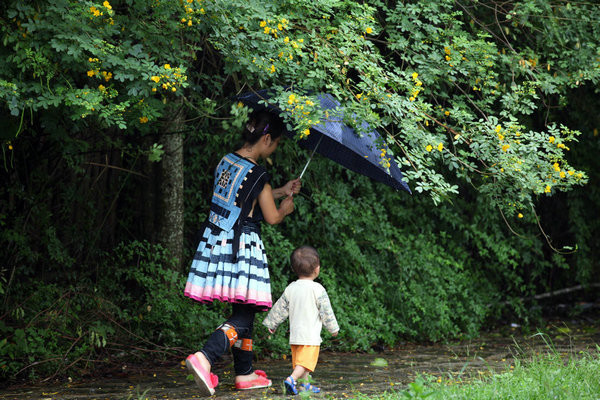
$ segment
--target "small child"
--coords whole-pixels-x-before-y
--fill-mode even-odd
[[[292,267],[299,279],[288,285],[263,322],[270,332],[274,333],[277,327],[289,316],[290,324],[290,343],[291,347],[293,372],[284,381],[288,394],[297,395],[296,381],[302,380],[300,389],[319,393],[320,389],[309,382],[309,373],[314,371],[318,360],[321,339],[320,335],[323,323],[332,336],[336,336],[340,330],[326,291],[323,286],[313,280],[318,277],[320,270],[320,259],[317,251],[313,247],[303,246],[294,250],[290,258]]]

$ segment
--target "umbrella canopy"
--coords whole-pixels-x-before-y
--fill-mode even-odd
[[[343,116],[340,109],[340,104],[330,94],[321,94],[317,96],[320,102],[321,109],[329,113],[328,119],[311,127],[311,134],[303,139],[297,141],[302,148],[315,151],[345,167],[353,171],[388,185],[398,190],[405,190],[411,193],[395,160],[391,156],[389,168],[385,168],[380,164],[381,158],[381,149],[385,149],[388,154],[388,149],[378,132],[369,128],[368,124],[364,123],[360,126],[364,132],[360,136],[351,128],[343,123]],[[268,104],[261,104],[260,101],[270,98],[269,90],[263,90],[256,92],[249,92],[238,96],[237,100],[254,109],[266,109],[273,112],[282,113],[276,106]],[[286,132],[289,136],[294,137],[293,132]]]

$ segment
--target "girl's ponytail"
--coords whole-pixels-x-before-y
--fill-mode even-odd
[[[264,135],[268,133],[274,139],[278,138],[283,132],[283,122],[280,117],[263,109],[262,111],[255,111],[250,114],[249,119],[242,133],[243,141],[249,144],[255,144]]]

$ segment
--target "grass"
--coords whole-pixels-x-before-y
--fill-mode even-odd
[[[425,399],[433,400],[444,399],[467,399],[471,400],[510,399],[518,400],[557,399],[598,400],[600,397],[600,347],[597,347],[599,353],[593,355],[585,354],[580,357],[562,358],[555,352],[526,361],[517,361],[513,369],[485,378],[469,379],[461,381],[454,381],[440,382],[433,377],[421,376],[405,390],[397,392],[388,392],[379,396],[360,396],[355,398],[366,400]]]

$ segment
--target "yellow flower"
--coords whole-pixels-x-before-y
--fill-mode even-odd
[[[170,70],[171,68],[170,64],[165,64],[164,67],[165,69]]]
[[[371,27],[367,27],[366,29],[366,33],[369,34],[371,34],[373,31]]]
[[[508,148],[509,150],[510,145],[506,144],[502,146],[502,150],[505,152],[507,152]]]
[[[408,98],[410,99],[408,100],[412,102],[415,101],[415,97],[410,96],[412,97]]]
[[[9,144],[8,147],[9,150],[13,150],[13,148],[12,144]]]
[[[571,177],[574,173],[574,171],[570,170],[569,169],[568,173]]]
[[[104,92],[106,89],[104,85],[100,84],[98,87],[98,89],[102,92]]]
[[[418,78],[418,74],[417,72],[413,72],[412,75],[412,79],[415,80]]]
[[[426,151],[429,152],[431,152],[433,148],[431,145],[427,145],[426,147]]]
[[[558,172],[559,170],[560,172],[560,167],[558,163],[554,163],[553,166],[554,170]]]
[[[303,43],[304,41],[305,40],[301,38],[299,39],[298,40],[299,43]]]
[[[90,77],[92,77],[97,73],[93,70],[89,70],[88,72],[87,70],[87,75]]]
[[[549,139],[549,143],[554,143],[555,139],[555,138],[554,136],[550,136]]]
[[[192,26],[193,22],[192,23],[192,19],[189,19],[187,23],[188,26]]]
[[[289,37],[286,36],[283,41],[285,42],[283,43],[288,43],[289,41]]]
[[[519,213],[518,216],[518,218],[523,218],[523,214],[521,213]]]
[[[307,128],[303,130],[300,137],[303,138],[303,137],[307,137],[310,133],[310,129]]]
[[[545,193],[550,193],[551,191],[551,187],[548,185],[546,185],[545,189]]]
[[[160,79],[160,77],[156,76],[152,76],[150,79],[155,82],[158,83]]]
[[[501,134],[498,134],[498,137],[501,142],[504,138],[505,137]]]
[[[139,122],[142,124],[144,124],[148,122],[148,118],[144,116],[143,116],[139,118]]]
[[[447,117],[448,115],[449,117],[450,113],[449,111],[445,111],[444,113]]]
[[[296,96],[294,94],[290,94],[288,98],[288,104],[293,104],[295,101],[296,100]]]
[[[356,97],[359,101],[361,99],[362,95],[362,93],[358,93],[357,95],[356,93]]]
[[[261,28],[265,27],[267,23],[267,22],[263,20],[264,21],[261,21],[259,25],[260,25]]]
[[[563,149],[567,147],[562,143],[558,143],[557,146],[557,148],[563,148]]]
[[[445,54],[449,55],[451,54],[451,50],[450,48],[445,46],[444,48]]]
[[[437,147],[438,151],[440,151],[440,153],[443,149],[443,143],[439,143]]]
[[[417,85],[415,86],[420,86],[418,87],[422,86],[422,82],[419,80],[417,80],[415,84]]]
[[[564,171],[560,171],[560,178],[565,178],[566,176],[565,172]]]
[[[264,32],[265,34],[269,34],[271,29],[269,29],[271,28],[267,26],[265,27],[264,28]]]
[[[312,100],[307,100],[306,103],[308,106],[314,106],[314,102],[310,101]]]
[[[502,128],[501,125],[497,125],[495,129],[495,132],[498,133],[500,132]]]
[[[103,6],[110,10],[111,8],[112,10],[112,7],[108,1],[104,1],[103,4]]]
[[[157,90],[156,86],[155,88],[154,86],[152,89],[152,92],[156,92]]]
[[[271,65],[270,69],[270,73],[274,73],[275,71],[276,70],[274,65]]]

